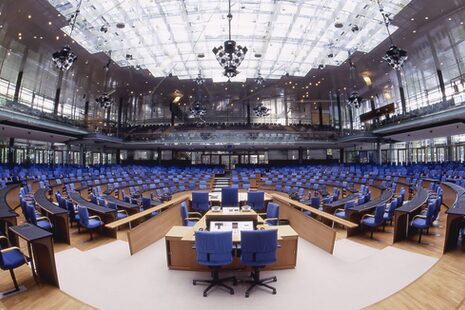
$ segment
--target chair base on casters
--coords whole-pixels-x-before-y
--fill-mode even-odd
[[[251,274],[252,279],[243,281],[242,282],[251,284],[245,293],[245,297],[248,298],[252,289],[256,287],[256,286],[260,286],[265,287],[271,290],[273,295],[277,294],[276,288],[272,287],[273,286],[268,285],[268,283],[273,282],[277,282],[277,277],[275,276],[270,277],[261,279],[260,276],[260,269],[256,266]]]
[[[193,280],[193,285],[202,284],[207,284],[208,286],[203,292],[203,296],[206,298],[210,290],[216,286],[219,286],[224,288],[229,291],[229,292],[232,296],[234,293],[234,289],[231,287],[223,283],[229,281],[233,281],[233,285],[237,285],[237,280],[235,276],[223,278],[219,279],[219,267],[212,267],[211,276],[212,274],[212,279],[210,280]]]

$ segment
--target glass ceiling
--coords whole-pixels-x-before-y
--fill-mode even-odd
[[[226,16],[228,11],[228,1],[214,0],[83,0],[80,12],[72,38],[91,53],[110,52],[112,59],[121,67],[131,66],[148,70],[156,77],[166,76],[170,73],[182,79],[194,79],[200,72],[204,78],[211,78],[216,82],[226,80],[212,50],[216,46],[220,46],[228,37],[228,24]],[[294,76],[304,76],[313,68],[317,68],[321,65],[339,65],[347,59],[349,50],[369,52],[388,37],[376,0],[318,0],[302,1],[250,0],[232,1],[232,39],[249,50],[239,69],[240,74],[231,81],[243,81],[247,78],[256,78],[259,72],[266,79],[277,79],[287,73]],[[68,20],[74,13],[80,0],[47,0]],[[385,10],[394,16],[412,0],[382,1]],[[69,34],[71,28],[67,26],[61,30]],[[352,32],[353,25],[358,26],[359,31]],[[334,27],[336,22],[341,23],[341,28]]]

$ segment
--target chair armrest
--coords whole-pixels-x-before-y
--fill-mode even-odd
[[[426,216],[424,215],[417,215],[413,217],[412,220],[414,220],[416,218],[421,218],[426,219]]]
[[[267,213],[257,213],[258,215],[262,217],[267,215],[265,214]]]
[[[345,211],[345,209],[341,208],[337,208],[339,209],[336,209],[334,213],[340,212],[341,211]]]
[[[198,215],[196,216],[202,217],[202,214],[198,212],[188,212],[189,216],[192,215]]]
[[[189,220],[198,221],[201,219],[197,217],[187,217],[186,219]]]
[[[9,239],[5,236],[2,235],[1,234],[0,239],[4,239],[8,240]]]
[[[50,224],[50,221],[47,217],[43,216],[42,217],[38,217],[37,220],[47,220]]]
[[[361,219],[363,220],[364,218],[371,217],[371,218],[375,216],[371,214],[366,214],[364,215],[363,215]]]
[[[21,251],[19,247],[13,246],[11,247],[0,250],[1,253],[5,253],[9,252],[13,250],[17,250]]]
[[[89,216],[89,219],[95,219],[96,218],[100,220],[101,221],[102,221],[100,217],[97,215],[92,215],[94,216]]]
[[[265,222],[272,221],[279,221],[279,218],[268,218],[264,220]]]
[[[125,210],[118,210],[117,213],[125,213],[128,217],[128,212]]]

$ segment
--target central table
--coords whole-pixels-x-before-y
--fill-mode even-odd
[[[256,213],[252,210],[246,212],[242,211],[236,212],[214,212],[210,210],[192,227],[180,226],[173,226],[165,236],[166,246],[167,262],[169,269],[188,270],[208,270],[208,267],[200,265],[196,262],[196,253],[194,248],[195,238],[195,231],[207,229],[207,219],[218,220],[241,221],[241,218],[249,222],[253,216],[257,223],[257,229],[278,229],[278,242],[280,246],[277,251],[277,262],[264,268],[266,269],[290,269],[296,266],[297,255],[298,235],[296,231],[289,225],[271,226],[264,224],[264,220]],[[232,264],[224,267],[226,269],[242,269],[246,267],[240,264],[239,257],[234,257]],[[236,244],[240,243],[240,234],[233,234],[233,242]]]

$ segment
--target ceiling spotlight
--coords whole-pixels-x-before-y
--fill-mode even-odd
[[[108,32],[108,27],[106,25],[102,25],[100,29],[101,32],[106,33]]]
[[[318,66],[318,69],[323,70],[325,67],[325,65],[321,64]]]
[[[266,117],[270,115],[270,110],[268,107],[264,106],[262,102],[258,103],[253,109],[255,116],[260,117]]]
[[[343,27],[344,26],[343,23],[339,22],[336,22],[334,25],[335,27],[339,29]]]
[[[248,50],[245,46],[237,45],[235,41],[231,39],[231,22],[232,18],[231,9],[231,1],[229,0],[229,12],[227,16],[229,25],[229,40],[225,41],[223,46],[215,47],[212,50],[215,55],[218,62],[224,70],[224,75],[229,79],[238,75],[239,73],[237,69],[243,61]]]
[[[70,47],[67,45],[60,50],[52,54],[52,60],[56,66],[56,68],[62,71],[67,71],[73,64],[77,59],[77,56],[72,52]]]
[[[333,58],[334,56],[334,54],[332,52],[328,54],[327,57],[329,58]]]
[[[133,60],[133,56],[130,54],[126,54],[125,58],[127,59],[125,60]]]
[[[138,71],[142,69],[140,65],[136,65],[135,68],[136,71]]]
[[[101,108],[107,109],[111,107],[113,103],[113,101],[110,96],[106,93],[104,93],[95,99],[96,103],[100,105]]]

